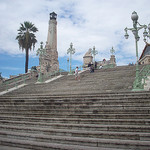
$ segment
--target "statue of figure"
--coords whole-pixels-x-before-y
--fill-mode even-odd
[[[91,47],[85,54],[83,58],[83,64],[85,65],[83,65],[85,68],[89,66],[87,65],[92,62],[93,62],[93,57],[91,53],[91,49],[92,51]]]
[[[91,56],[92,56],[91,51],[92,49],[91,48],[85,53],[84,57]]]

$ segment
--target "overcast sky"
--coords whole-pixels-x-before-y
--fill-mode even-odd
[[[58,42],[57,47],[59,58],[64,58],[68,57],[66,52],[69,47],[70,43],[72,42],[76,52],[73,57],[73,60],[79,61],[83,64],[83,55],[87,52],[89,48],[93,48],[94,45],[99,54],[96,56],[96,60],[109,59],[110,57],[110,50],[113,46],[115,50],[115,54],[117,62],[117,65],[126,65],[136,61],[135,42],[133,35],[130,30],[128,33],[130,38],[127,41],[124,37],[124,28],[133,26],[131,15],[133,11],[137,12],[139,16],[139,20],[140,24],[144,24],[148,25],[150,22],[150,12],[149,8],[150,0],[83,0],[0,0],[0,54],[6,54],[7,57],[11,56],[19,56],[23,53],[19,48],[17,41],[15,39],[17,35],[17,31],[19,28],[21,23],[25,21],[29,21],[33,23],[37,27],[39,31],[36,35],[38,42],[36,45],[35,51],[30,53],[33,58],[35,57],[36,51],[39,47],[41,41],[46,42],[48,29],[49,13],[53,12],[53,11],[57,13],[57,30]],[[139,57],[144,49],[145,44],[143,41],[143,36],[142,34],[144,30],[143,29],[139,31],[140,40],[138,43],[139,53]],[[0,70],[2,67],[0,63]]]

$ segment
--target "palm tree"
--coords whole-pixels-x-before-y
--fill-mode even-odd
[[[16,40],[18,40],[19,48],[22,49],[23,52],[25,49],[26,56],[25,69],[25,73],[29,72],[28,71],[28,67],[29,55],[29,49],[30,51],[33,47],[33,51],[35,47],[35,43],[37,42],[36,37],[34,33],[38,31],[38,29],[34,26],[35,25],[31,23],[33,22],[29,22],[25,21],[23,25],[21,22],[21,25],[19,29],[18,30],[18,37],[17,35]]]

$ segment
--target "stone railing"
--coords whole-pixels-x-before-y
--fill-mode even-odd
[[[144,67],[140,70],[138,78],[139,90],[144,90],[144,86],[146,83],[147,78],[150,74],[150,65],[144,65],[146,66],[142,66]],[[133,88],[134,87],[136,80],[135,80],[133,84]]]
[[[147,78],[148,80],[148,76],[150,76],[150,65],[147,65],[143,67],[140,72],[140,80],[143,88],[144,90],[144,86],[146,83]]]
[[[41,74],[41,82],[43,82],[47,80],[62,74],[67,74],[67,72],[63,71],[65,70],[59,69],[59,71],[56,71],[45,74]],[[39,80],[39,79],[38,78],[38,80]]]
[[[36,76],[38,74],[36,72],[32,72],[30,73],[23,74],[16,76],[15,76],[9,79],[3,80],[0,85],[1,86],[0,90],[2,91],[3,90],[8,90],[8,88],[17,87],[19,85],[23,84],[24,83],[25,85],[26,81],[26,80],[31,79],[31,78]]]
[[[106,64],[108,65],[104,65],[103,68],[107,69],[108,68],[113,68],[117,66],[114,64]]]

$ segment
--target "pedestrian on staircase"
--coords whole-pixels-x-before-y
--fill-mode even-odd
[[[78,67],[76,67],[75,72],[75,80],[79,80],[80,82],[80,77]]]

